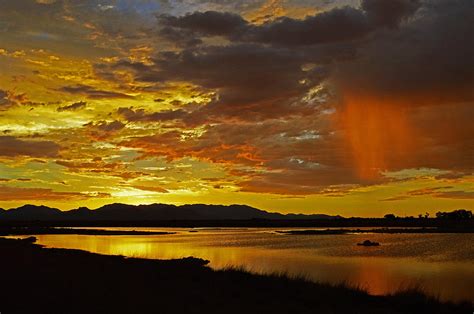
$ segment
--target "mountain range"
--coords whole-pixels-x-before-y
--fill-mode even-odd
[[[71,220],[82,221],[159,221],[182,220],[250,220],[254,219],[285,220],[324,219],[332,219],[343,218],[340,216],[333,216],[321,214],[313,214],[309,215],[299,214],[285,214],[269,212],[245,205],[210,205],[202,204],[182,205],[180,206],[168,204],[132,205],[115,203],[103,206],[94,210],[85,207],[64,211],[46,206],[26,205],[8,210],[0,209],[0,221],[14,220],[19,221],[67,221]]]

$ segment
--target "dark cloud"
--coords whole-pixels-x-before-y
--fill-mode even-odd
[[[381,201],[385,201],[383,202],[388,201],[386,202],[396,201],[396,202],[409,199],[409,197],[405,195],[401,195],[397,196],[387,198],[379,200]]]
[[[462,173],[466,175],[474,172],[474,141],[472,137],[474,133],[474,125],[471,120],[474,115],[474,102],[469,102],[457,103],[449,102],[441,105],[434,101],[430,106],[427,105],[413,108],[409,111],[411,120],[417,140],[418,149],[411,153],[411,158],[405,162],[408,166],[411,163],[414,168],[425,167],[450,170],[454,173]],[[397,162],[397,166],[402,167],[404,162]]]
[[[146,113],[145,110],[141,109],[134,110],[133,108],[119,108],[116,112],[126,120],[130,122],[162,122],[180,119],[184,118],[187,114],[187,112],[181,109],[171,110],[166,110],[158,112],[150,113]]]
[[[8,103],[7,94],[7,92],[3,90],[0,90],[0,106],[3,106]]]
[[[396,170],[424,167],[470,173],[474,170],[474,145],[471,135],[474,131],[471,121],[474,108],[474,70],[474,42],[464,40],[473,37],[473,26],[474,14],[471,1],[461,0],[450,1],[439,0],[425,2],[408,21],[395,28],[376,32],[369,40],[359,46],[353,59],[338,63],[331,75],[331,83],[337,90],[341,100],[338,111],[348,142],[347,148],[352,151],[362,175],[375,175],[385,169]]]
[[[231,36],[239,32],[245,31],[249,24],[239,15],[226,12],[207,11],[205,12],[196,12],[179,17],[163,14],[157,16],[160,26],[160,35],[173,43],[183,47],[192,47],[203,43],[200,37],[215,36]]]
[[[169,191],[161,187],[157,186],[148,186],[136,185],[131,186],[136,189],[142,190],[144,191],[148,191],[160,193],[169,193]]]
[[[308,17],[303,20],[298,20],[285,17],[261,26],[251,26],[247,32],[239,36],[239,40],[289,46],[302,46],[357,39],[367,34],[373,29],[373,25],[370,24],[365,13],[361,10],[349,7],[335,9],[312,16]]]
[[[44,49],[46,44],[49,50],[57,50],[67,54],[87,58],[94,56],[103,56],[121,49],[127,50],[158,35],[153,29],[156,22],[154,11],[158,9],[158,4],[148,0],[138,0],[128,4],[111,0],[94,0],[72,1],[59,0],[46,5],[34,0],[22,0],[18,1],[0,0],[0,32],[2,36],[2,41],[13,42],[15,46],[31,48]]]
[[[188,30],[184,30],[177,28],[167,26],[160,29],[160,34],[162,38],[164,38],[175,45],[181,47],[191,47],[199,45],[203,43],[201,39],[196,37],[194,32]]]
[[[28,98],[25,93],[15,93],[14,91],[2,90],[0,88],[0,111],[6,110],[16,105],[29,104],[28,99]]]
[[[125,128],[125,124],[116,120],[111,122],[106,121],[102,121],[92,122],[85,124],[86,131],[88,135],[92,138],[96,140],[105,140],[116,134],[118,132]]]
[[[461,179],[469,175],[471,175],[470,173],[466,173],[454,171],[452,171],[439,175],[436,176],[435,179],[440,180],[447,180],[449,181]]]
[[[372,93],[400,99],[406,99],[405,103],[412,105],[421,104],[445,103],[449,101],[474,101],[474,72],[472,68],[474,61],[474,41],[467,39],[474,37],[472,1],[468,0],[436,0],[427,2],[418,10],[411,21],[394,30],[377,33],[374,37],[359,48],[357,58],[351,62],[338,66],[337,83],[342,89],[357,89],[366,93]],[[392,3],[388,1],[366,1],[368,7],[374,7],[376,11],[382,11],[379,15],[386,15],[385,11],[377,8],[380,3]]]
[[[99,130],[106,132],[112,132],[120,130],[124,128],[125,126],[122,122],[118,121],[108,122],[103,121],[99,121],[99,122],[93,124],[93,126]]]
[[[161,25],[179,28],[180,29],[187,29],[200,34],[208,36],[227,36],[242,30],[240,29],[248,26],[248,23],[239,15],[225,12],[206,11],[208,12],[197,12],[179,17],[164,15],[157,16]]]
[[[11,157],[25,156],[34,157],[57,157],[59,154],[60,146],[54,142],[50,141],[40,141],[22,140],[12,136],[0,136],[0,156]]]
[[[393,0],[389,1],[373,0],[363,0],[361,3],[361,7],[366,13],[367,17],[373,24],[394,27],[401,23],[402,20],[412,15],[421,5],[419,0]]]
[[[73,86],[65,86],[58,89],[59,91],[68,93],[73,94],[83,95],[87,97],[92,99],[111,98],[132,98],[134,97],[126,94],[110,91],[101,90],[87,85],[75,85]]]
[[[288,46],[302,46],[358,39],[382,27],[395,27],[402,21],[415,12],[419,6],[419,0],[394,0],[390,1],[370,0],[363,0],[360,8],[347,7],[337,8],[308,17],[302,20],[285,17],[259,25],[250,24],[239,15],[231,13],[210,11],[204,12],[197,12],[178,17],[160,15],[159,20],[165,27],[166,32],[170,33],[170,27],[187,31],[200,36],[223,36],[233,41],[260,43]]]
[[[76,102],[69,105],[58,107],[57,110],[58,112],[69,111],[73,111],[81,109],[83,109],[86,107],[87,103],[83,101],[78,101],[80,102]]]
[[[302,95],[311,87],[318,83],[327,74],[322,66],[306,71],[302,69],[302,65],[307,61],[304,54],[283,48],[274,48],[248,44],[241,45],[215,46],[185,49],[179,52],[169,52],[161,53],[155,58],[153,65],[120,62],[113,66],[114,70],[126,68],[133,72],[136,80],[149,83],[170,81],[181,82],[190,82],[199,86],[204,90],[217,91],[215,99],[205,106],[187,116],[187,122],[191,124],[198,124],[209,118],[216,119],[223,117],[231,118],[256,120],[279,116],[298,111],[290,103]],[[184,115],[181,111],[174,111],[171,116]]]
[[[307,114],[305,106],[295,107],[296,102],[312,87],[324,81],[338,62],[353,59],[358,45],[352,41],[380,28],[397,26],[418,8],[418,1],[398,0],[388,5],[374,3],[374,1],[363,1],[361,8],[342,7],[308,17],[303,20],[283,18],[260,25],[250,24],[240,16],[232,13],[210,11],[193,13],[178,17],[163,15],[159,16],[160,23],[165,28],[179,29],[179,34],[191,32],[197,36],[225,36],[232,42],[226,45],[212,46],[187,47],[179,51],[158,53],[153,59],[154,64],[146,64],[121,60],[111,67],[104,65],[97,65],[98,72],[109,73],[114,70],[128,69],[133,72],[137,81],[163,83],[167,81],[182,81],[191,82],[207,90],[217,90],[217,96],[211,103],[188,115],[181,112],[166,113],[173,116],[180,115],[190,125],[203,123],[207,120],[234,119],[257,120],[280,117],[290,114]],[[295,49],[295,46],[305,46],[301,49]],[[306,64],[314,66],[304,69]]]

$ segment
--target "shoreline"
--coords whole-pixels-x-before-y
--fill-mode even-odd
[[[423,227],[415,228],[417,227],[409,228],[395,228],[384,228],[362,229],[329,229],[319,230],[315,229],[293,230],[279,230],[274,232],[279,234],[292,235],[330,235],[361,234],[368,234],[372,233],[379,234],[425,234],[456,233],[474,233],[474,229],[458,229],[436,228],[437,227],[429,228]]]
[[[79,219],[68,220],[56,219],[7,219],[0,216],[0,228],[11,227],[131,227],[141,227],[194,228],[250,228],[254,227],[261,228],[350,228],[354,229],[361,228],[437,228],[454,232],[474,232],[474,219],[439,219],[431,218],[427,219],[409,218],[392,219],[378,218],[351,218],[329,219],[214,219],[201,219],[197,220],[189,219],[173,219],[167,220],[141,219],[116,219],[112,220],[102,219],[87,219],[83,220]]]
[[[32,243],[32,239],[24,240],[0,238],[1,266],[7,270],[2,277],[0,300],[0,311],[7,313],[74,313],[97,312],[134,313],[154,312],[165,313],[348,313],[472,313],[473,305],[468,302],[461,303],[443,302],[424,295],[419,291],[404,291],[388,296],[372,296],[361,290],[345,286],[311,282],[300,278],[289,278],[284,275],[259,275],[236,269],[214,270],[206,266],[208,261],[193,257],[177,260],[153,260],[103,255],[78,250],[46,248]]]
[[[174,231],[155,231],[133,230],[109,230],[100,228],[114,228],[106,226],[86,227],[65,227],[43,226],[0,226],[0,236],[17,236],[40,235],[132,235],[170,235],[178,233]],[[456,229],[448,228],[426,227],[415,227],[407,228],[387,227],[379,228],[375,227],[368,229],[329,228],[323,229],[307,229],[285,230],[275,230],[273,233],[283,235],[336,235],[359,234],[425,234],[457,233],[474,233],[474,229],[470,228],[460,228]],[[198,229],[189,228],[188,232],[200,232]],[[143,228],[136,225],[135,228]],[[251,229],[251,227],[245,229]]]
[[[12,236],[43,235],[111,235],[169,235],[174,234],[177,232],[154,231],[126,230],[120,230],[92,229],[71,228],[49,227],[0,227],[0,236]]]

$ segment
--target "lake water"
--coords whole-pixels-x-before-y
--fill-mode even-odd
[[[257,228],[243,229],[233,228],[211,229],[193,229],[198,231],[189,233],[189,229],[169,228],[105,228],[117,230],[130,230],[171,231],[177,233],[171,235],[109,236],[69,235],[37,235],[38,243],[49,247],[81,249],[97,253],[156,259],[168,259],[192,256],[210,260],[210,266],[217,269],[233,266],[241,267],[252,272],[265,273],[283,272],[293,275],[302,275],[312,280],[335,283],[343,282],[366,289],[369,293],[377,295],[392,293],[400,289],[410,287],[421,287],[427,294],[438,296],[443,300],[467,300],[474,301],[474,234],[359,234],[337,235],[297,235],[277,234],[275,230],[291,230],[286,228],[272,229]],[[363,247],[355,245],[365,239],[380,242],[379,247]]]

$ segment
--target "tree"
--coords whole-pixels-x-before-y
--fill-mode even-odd
[[[472,212],[465,209],[459,209],[449,212],[438,212],[436,213],[436,217],[439,219],[472,219],[473,217]]]

